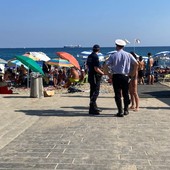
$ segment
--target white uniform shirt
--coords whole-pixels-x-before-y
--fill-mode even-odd
[[[112,73],[113,74],[121,74],[128,75],[130,71],[131,65],[137,62],[135,58],[129,53],[125,51],[122,49],[112,54],[111,55],[108,60],[107,65],[110,66]]]

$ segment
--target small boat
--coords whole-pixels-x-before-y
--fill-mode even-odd
[[[64,48],[81,48],[83,46],[79,45],[65,45]]]

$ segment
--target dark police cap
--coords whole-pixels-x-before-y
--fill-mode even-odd
[[[93,46],[93,49],[98,50],[100,49],[100,46],[96,44]]]

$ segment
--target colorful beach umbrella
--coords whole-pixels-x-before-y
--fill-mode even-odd
[[[23,55],[26,56],[36,61],[45,61],[45,62],[50,60],[50,56],[49,58],[45,53],[41,52],[28,52]]]
[[[67,60],[59,58],[56,58],[52,59],[48,61],[47,60],[47,64],[55,66],[64,67],[73,67],[73,64],[72,64]]]
[[[10,67],[14,67],[21,66],[23,64],[25,68],[28,69],[28,67],[24,65],[23,63],[18,60],[14,59],[12,59],[8,61],[7,66]]]
[[[26,56],[16,56],[16,59],[20,61],[30,69],[35,72],[38,72],[42,74],[43,76],[44,74],[44,73],[41,67],[32,59]]]
[[[80,66],[79,63],[75,57],[70,54],[66,52],[58,52],[56,53],[60,58],[68,60],[72,65],[73,63],[73,67],[74,66],[80,70]]]

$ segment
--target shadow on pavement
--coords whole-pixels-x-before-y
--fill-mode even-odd
[[[73,93],[75,95],[61,95],[61,97],[66,97],[69,98],[67,97],[75,98],[73,97],[78,98],[89,98],[89,96],[76,95]],[[100,94],[98,98],[113,98],[114,100],[114,97],[110,96],[100,96]]]
[[[92,116],[88,114],[88,110],[82,111],[83,110],[79,111],[73,111],[57,110],[16,110],[16,112],[22,112],[26,114],[26,115],[37,116],[56,116],[61,117],[59,116],[64,117],[76,117],[81,116],[79,117],[83,116],[81,117],[88,116]],[[113,113],[109,114],[102,114],[102,113],[99,115],[96,116],[105,117],[113,117],[114,114]]]
[[[30,98],[30,96],[18,96],[13,95],[9,96],[3,96],[3,98]]]
[[[158,82],[159,83],[157,83],[153,85],[139,85],[138,88],[138,94],[140,98],[156,98],[161,101],[167,104],[168,105],[170,105],[170,100],[169,102],[170,94],[170,87],[169,87],[165,85],[163,85]]]
[[[169,110],[170,108],[170,107],[140,107],[141,110],[142,108],[145,109],[158,110],[158,109],[165,110]]]

